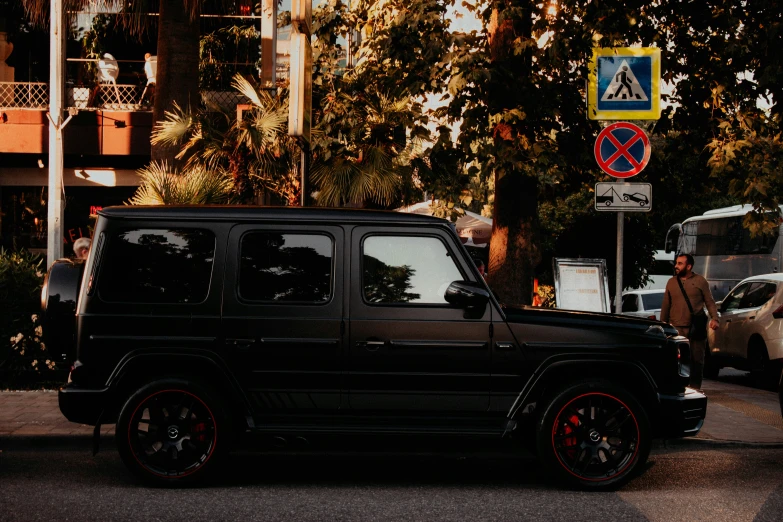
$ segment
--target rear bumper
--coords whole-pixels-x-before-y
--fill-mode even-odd
[[[697,435],[703,425],[706,414],[707,402],[707,397],[702,393],[690,388],[686,388],[684,394],[672,395],[659,395],[660,403],[660,415],[657,423],[656,436],[664,438],[677,438]]]
[[[69,384],[59,390],[58,396],[59,406],[60,410],[69,421],[83,424],[94,425],[98,422],[107,403],[108,389],[88,389],[76,387],[71,384]]]

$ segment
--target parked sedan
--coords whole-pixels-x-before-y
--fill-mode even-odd
[[[744,370],[759,371],[771,378],[779,376],[783,360],[783,274],[776,273],[750,277],[742,281],[730,291],[719,305],[719,328],[714,331],[708,329],[708,346],[705,376],[716,377],[721,367],[730,366]]]
[[[629,315],[651,319],[660,320],[660,315],[665,289],[656,289],[654,290],[636,290],[624,292],[623,297],[621,314]]]

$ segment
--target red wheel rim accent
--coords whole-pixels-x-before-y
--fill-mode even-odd
[[[132,454],[139,465],[148,472],[160,477],[178,479],[193,474],[204,466],[215,452],[217,438],[217,426],[212,413],[208,406],[199,397],[185,390],[172,389],[158,391],[145,398],[135,409],[131,417],[128,428],[128,443]],[[177,417],[167,415],[156,420],[151,412],[146,420],[143,415],[151,409],[151,401],[156,401],[162,394],[174,394],[182,396]],[[168,466],[165,456],[166,451],[179,465],[162,472],[160,468],[164,465]],[[156,434],[144,440],[139,440],[139,433]],[[163,410],[173,409],[170,403],[156,405]],[[186,414],[183,400],[190,399]],[[157,463],[149,461],[151,456],[158,456]],[[140,424],[147,424],[147,430],[140,430]],[[179,457],[184,448],[184,458]],[[154,430],[150,429],[154,426],[158,427]],[[166,436],[169,440],[161,440]],[[161,427],[165,427],[165,434]],[[140,458],[143,453],[146,457]]]
[[[637,419],[630,408],[621,400],[609,394],[598,392],[590,392],[578,396],[566,403],[556,416],[552,431],[551,443],[553,451],[560,465],[571,475],[581,480],[600,482],[610,480],[623,474],[635,460],[639,448],[641,436]],[[593,406],[591,398],[598,398],[597,402]],[[627,428],[623,429],[628,420],[632,422]],[[617,417],[626,412],[627,416]],[[601,415],[596,415],[596,408]],[[603,425],[599,422],[605,418]]]

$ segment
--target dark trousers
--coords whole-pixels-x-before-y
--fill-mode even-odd
[[[694,341],[690,340],[691,358],[690,387],[701,389],[703,377],[703,371],[705,358],[706,340]],[[689,326],[675,326],[678,332],[682,336],[687,337],[689,332]]]

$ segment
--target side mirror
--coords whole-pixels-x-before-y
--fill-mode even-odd
[[[682,232],[682,225],[678,223],[669,228],[666,235],[665,244],[665,253],[671,253],[677,251],[678,249],[679,238]]]
[[[489,300],[489,292],[480,284],[467,281],[453,281],[445,291],[444,297],[447,302],[453,305],[464,309],[469,312],[483,312]]]

